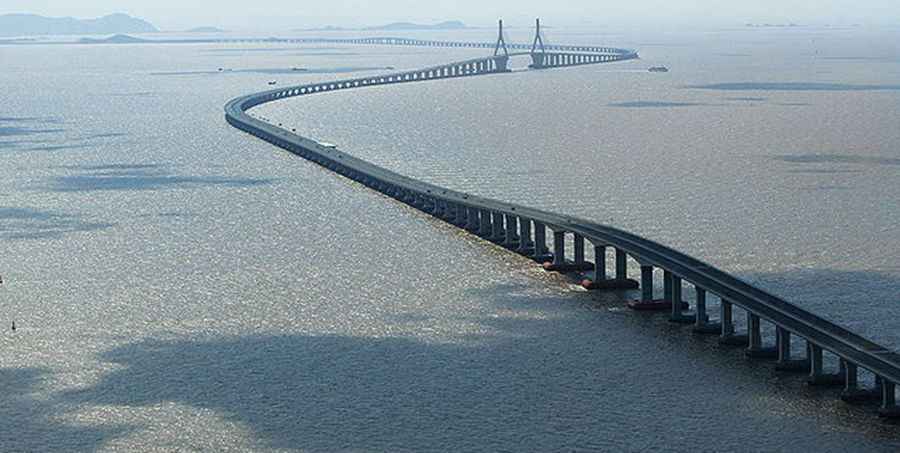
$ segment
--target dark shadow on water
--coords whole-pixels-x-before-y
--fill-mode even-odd
[[[861,170],[839,169],[797,169],[793,170],[787,170],[786,173],[803,174],[850,174],[861,173]]]
[[[49,134],[63,132],[63,129],[39,129],[27,127],[5,126],[0,126],[0,137],[6,137],[29,136],[43,134]]]
[[[74,150],[90,148],[92,147],[90,145],[82,144],[69,144],[67,145],[42,145],[29,147],[23,149],[23,151],[44,152],[48,152],[70,150]]]
[[[308,451],[573,451],[604,439],[618,445],[638,445],[645,433],[633,433],[633,420],[650,413],[680,423],[685,415],[649,397],[654,390],[636,390],[634,385],[664,386],[672,383],[665,373],[637,374],[653,366],[611,362],[611,351],[596,351],[597,343],[570,337],[571,315],[589,320],[598,312],[584,309],[567,315],[568,319],[543,319],[512,316],[478,321],[513,335],[471,344],[436,344],[401,338],[324,335],[252,335],[206,340],[143,341],[115,348],[102,355],[101,360],[118,365],[91,388],[59,394],[58,401],[66,405],[150,407],[172,402],[210,410],[249,429],[254,439],[271,448]],[[638,337],[628,336],[645,347],[671,349],[679,360],[697,360],[700,367],[723,367],[719,378],[738,384],[772,375],[771,370],[750,366],[742,357],[734,364],[725,352],[712,348],[686,332],[672,332],[672,323],[628,312],[620,319],[636,330],[647,330]],[[527,302],[500,296],[500,305],[517,312],[542,311],[551,300],[539,297]],[[800,400],[807,417],[816,413],[816,398],[835,398],[829,394],[807,399],[788,387],[780,398]],[[724,433],[707,446],[713,451],[749,434],[745,431],[730,436]],[[671,439],[673,451],[688,451],[693,440]],[[576,388],[554,386],[553,382],[571,382],[574,375],[583,383]],[[869,434],[875,438],[897,438],[874,427]],[[620,339],[598,330],[612,349]],[[762,440],[756,445],[762,452],[775,446]],[[769,421],[748,420],[760,429]],[[841,423],[840,414],[822,415]],[[584,414],[597,414],[597,420],[583,420]],[[849,421],[851,433],[859,428]],[[421,321],[413,315],[406,322]],[[650,441],[658,447],[661,439]],[[709,400],[707,406],[721,403]]]
[[[625,102],[608,104],[609,107],[624,108],[667,108],[688,107],[707,106],[710,104],[700,103],[676,102],[654,101],[635,101],[631,102]]]
[[[148,214],[136,216],[139,218],[163,218],[178,219],[196,217],[196,215],[187,213],[173,212],[162,212],[155,214]]]
[[[900,85],[856,84],[800,82],[793,83],[787,82],[782,83],[776,82],[765,83],[745,82],[739,82],[737,83],[724,83],[700,85],[692,85],[685,87],[691,89],[715,90],[728,91],[843,91],[900,91]]]
[[[125,191],[158,190],[207,186],[242,187],[249,187],[267,185],[272,183],[274,179],[235,178],[216,176],[202,176],[180,175],[173,172],[169,166],[161,164],[109,164],[105,165],[70,167],[66,168],[80,170],[83,174],[59,176],[53,178],[51,183],[41,189],[53,192]]]
[[[847,186],[827,185],[820,185],[822,186],[802,187],[799,190],[810,192],[833,191],[840,191],[849,190],[852,188]]]
[[[62,119],[55,117],[0,117],[0,123],[32,123],[55,124],[62,124]]]
[[[653,450],[667,445],[672,451],[696,450],[696,437],[673,434],[709,425],[696,414],[718,414],[722,417],[703,445],[708,451],[730,451],[736,443],[788,419],[748,416],[747,408],[733,408],[715,399],[739,386],[748,399],[762,401],[758,415],[781,410],[777,404],[787,404],[799,422],[788,422],[773,435],[753,439],[755,451],[777,451],[794,430],[806,435],[805,447],[830,446],[833,452],[852,443],[843,437],[822,438],[817,431],[809,437],[810,421],[822,419],[827,429],[847,433],[848,438],[881,445],[898,440],[896,430],[879,425],[871,407],[821,410],[822,401],[834,402],[834,393],[807,393],[799,378],[778,378],[768,365],[751,364],[741,354],[721,349],[658,316],[623,311],[609,319],[608,311],[588,307],[585,295],[560,290],[534,295],[529,284],[501,284],[468,291],[508,315],[464,318],[499,334],[474,335],[459,343],[424,342],[410,338],[327,335],[245,335],[207,339],[147,340],[118,346],[100,355],[100,360],[117,365],[89,387],[58,393],[47,403],[27,399],[13,409],[13,416],[46,407],[48,413],[95,406],[154,407],[175,403],[208,410],[247,429],[253,440],[268,448],[316,452],[347,451],[594,451]],[[823,293],[822,279],[846,289],[846,281],[867,281],[862,274],[816,271],[808,273],[762,274],[746,276],[771,283],[774,276],[789,287],[806,288],[814,295]],[[28,418],[24,431],[44,433],[64,442],[70,437],[98,443],[66,449],[100,447],[126,430],[109,420],[98,421],[113,425],[83,438],[80,431]],[[672,423],[647,433],[633,428],[649,414]],[[676,381],[684,371],[675,365],[689,360],[699,381]],[[427,323],[428,318],[415,313],[398,317],[395,324]],[[874,286],[890,286],[896,298],[897,278],[881,275]],[[688,396],[709,395],[688,401],[676,395],[689,387]],[[40,445],[22,444],[23,451],[43,451]],[[619,349],[631,349],[629,359],[619,358]],[[569,303],[572,310],[547,309]],[[611,321],[622,327],[607,330]],[[866,284],[852,289],[866,291]]]
[[[99,133],[95,134],[91,134],[84,137],[85,140],[99,139],[104,138],[115,138],[124,137],[130,135],[127,133]]]
[[[149,97],[157,94],[153,92],[133,92],[131,93],[110,93],[109,96],[114,97]]]
[[[111,424],[103,427],[86,427],[66,424],[60,421],[60,406],[51,401],[35,398],[35,393],[39,390],[47,372],[37,368],[21,368],[17,369],[3,368],[0,372],[0,382],[2,386],[0,393],[0,423],[5,429],[0,438],[0,451],[7,452],[70,451],[94,451],[100,448],[102,444],[125,434],[130,429],[122,425]]]
[[[216,70],[204,71],[186,71],[156,72],[149,74],[153,76],[181,76],[204,75],[248,74],[283,75],[327,74],[349,73],[356,72],[378,71],[390,69],[386,67],[334,67],[332,68],[270,68],[248,69],[229,69],[221,71]]]
[[[729,97],[724,99],[730,101],[747,102],[763,102],[768,100],[768,98],[760,97]]]
[[[110,228],[113,224],[105,223],[87,222],[76,216],[32,209],[13,207],[0,207],[0,239],[15,240],[38,239],[53,239],[71,233],[95,231]]]
[[[124,367],[107,375],[94,387],[62,396],[70,404],[145,406],[174,402],[210,409],[249,428],[255,437],[271,448],[310,451],[428,451],[493,450],[487,446],[514,445],[522,441],[497,427],[513,430],[519,438],[524,433],[544,433],[536,441],[546,447],[565,445],[564,431],[550,435],[546,427],[554,425],[545,405],[553,402],[552,389],[539,388],[534,374],[562,372],[549,363],[524,357],[531,346],[493,348],[427,344],[399,338],[358,338],[339,336],[257,336],[205,342],[181,341],[149,341],[125,346],[104,354],[102,359]],[[497,392],[498,385],[524,397],[534,407],[518,407],[519,401],[509,401],[509,396]],[[476,413],[481,421],[495,415],[497,423],[472,423],[467,420]]]
[[[23,140],[21,141],[4,141],[0,142],[0,149],[14,149],[19,148],[34,142],[32,141]]]
[[[883,166],[891,166],[900,165],[900,158],[893,158],[844,154],[792,154],[790,155],[779,155],[772,158],[776,160],[789,163],[804,164],[853,164]]]
[[[92,171],[141,171],[145,170],[162,169],[170,166],[163,164],[103,164],[101,165],[68,165],[60,167],[71,170]]]

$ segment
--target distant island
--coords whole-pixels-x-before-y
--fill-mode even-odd
[[[216,27],[206,26],[201,26],[184,31],[190,33],[224,33],[227,31]]]
[[[748,23],[744,26],[751,28],[793,28],[802,26],[795,23],[781,24],[772,24],[768,23],[762,24]]]
[[[107,38],[82,38],[77,42],[84,44],[124,44],[147,43],[152,42],[152,41],[121,34],[117,34]]]
[[[30,14],[9,14],[0,16],[0,36],[26,36],[96,34],[145,33],[154,33],[159,31],[155,26],[148,22],[125,14],[115,14],[93,19],[78,19],[70,17],[58,18],[53,18]]]
[[[359,28],[348,28],[332,26],[328,26],[310,29],[297,29],[292,31],[403,31],[426,30],[455,30],[466,29],[468,28],[462,21],[446,21],[434,24],[420,24],[405,22],[397,22],[384,25]]]
[[[408,30],[455,30],[468,28],[462,21],[446,21],[431,25],[402,22],[393,23],[385,25],[373,27],[369,27],[362,29],[368,31],[374,31],[381,30],[385,31]]]

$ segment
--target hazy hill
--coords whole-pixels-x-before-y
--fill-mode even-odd
[[[194,28],[185,31],[188,33],[225,33],[226,31],[222,29],[216,27],[206,26],[203,26]]]
[[[393,23],[385,25],[365,28],[365,30],[376,31],[392,31],[415,30],[448,30],[463,29],[467,28],[463,22],[457,21],[446,21],[431,25],[402,22]]]
[[[114,14],[94,19],[78,19],[69,17],[61,18],[52,18],[29,14],[9,14],[0,16],[0,36],[68,35],[79,34],[107,34],[130,33],[150,33],[159,31],[156,27],[146,21],[123,14]]]
[[[95,39],[97,38],[81,38],[78,42],[85,44],[124,44],[147,43],[152,41],[146,40],[126,35],[118,34],[107,38]]]

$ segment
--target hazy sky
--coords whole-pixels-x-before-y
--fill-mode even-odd
[[[27,12],[53,16],[93,17],[114,12],[123,12],[149,20],[159,27],[170,30],[203,25],[209,25],[235,29],[285,29],[315,25],[369,25],[389,21],[429,21],[458,19],[474,25],[487,25],[502,15],[509,23],[525,25],[538,16],[545,18],[547,22],[562,25],[582,23],[602,24],[625,19],[637,23],[656,23],[660,22],[729,25],[751,22],[782,22],[848,24],[854,23],[900,25],[900,0],[630,0],[626,1],[588,0],[555,1],[519,0],[437,0],[385,0],[381,1],[349,0],[254,0],[248,1],[202,0],[1,0],[0,13]]]

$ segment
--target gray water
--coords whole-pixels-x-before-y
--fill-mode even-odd
[[[521,259],[226,126],[221,107],[231,97],[280,85],[377,73],[381,67],[411,68],[482,55],[474,50],[261,44],[223,45],[0,46],[0,155],[0,273],[5,281],[0,299],[0,451],[156,450],[605,451],[895,451],[900,445],[897,427],[879,422],[870,406],[846,406],[829,390],[808,388],[798,376],[774,374],[770,363],[753,361],[658,318],[621,309],[631,294],[591,295]],[[896,31],[805,29],[662,33],[550,32],[551,42],[605,43],[639,48],[643,61],[375,88],[289,100],[257,108],[254,112],[400,172],[451,187],[606,222],[662,241],[734,273],[894,349],[900,349],[898,323],[900,184],[900,51]],[[473,30],[438,38],[489,40],[487,31]],[[644,71],[657,63],[673,68],[664,76]]]

